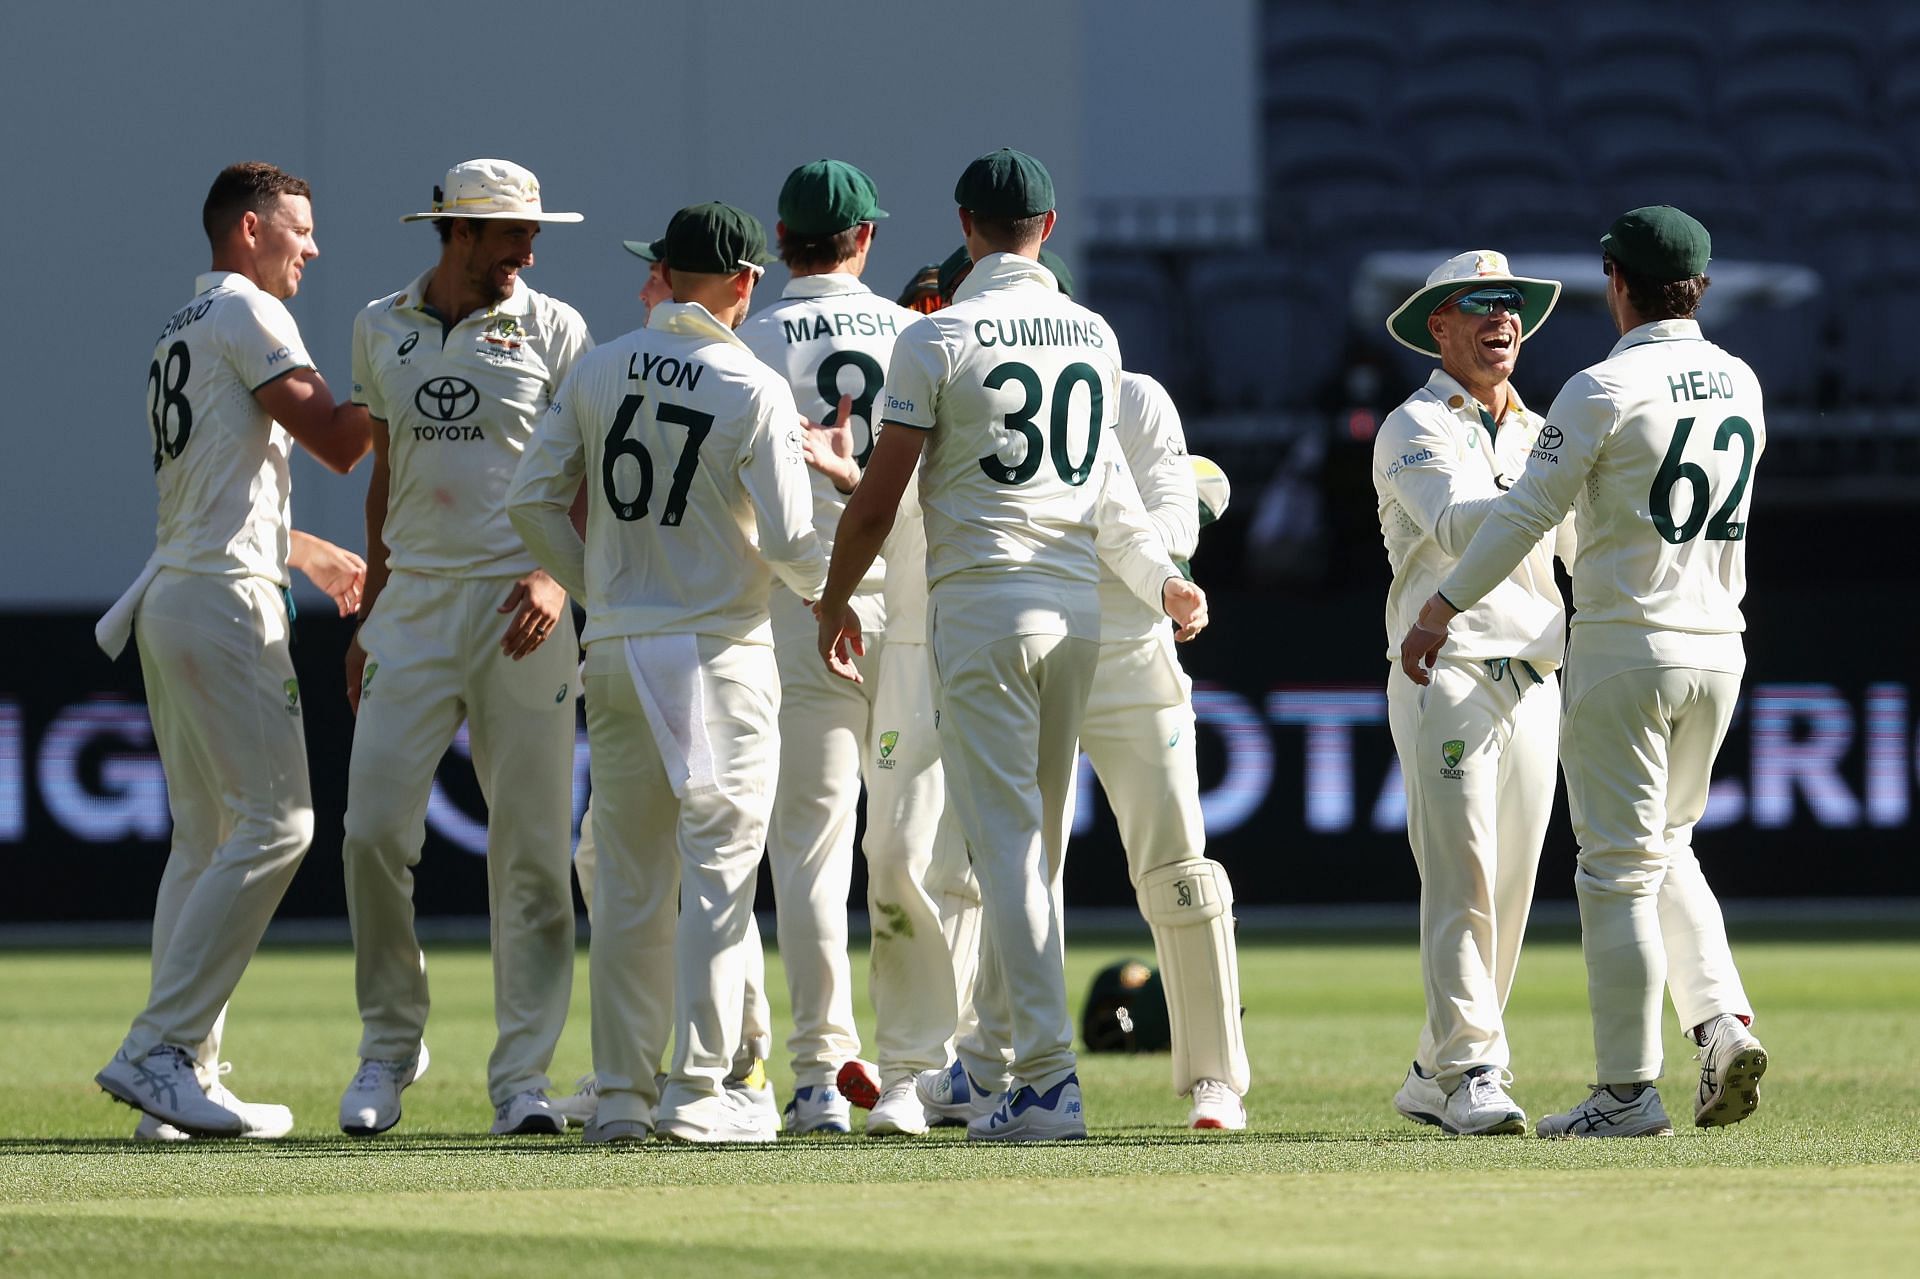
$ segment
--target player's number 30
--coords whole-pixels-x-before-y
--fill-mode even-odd
[[[1105,399],[1097,370],[1082,362],[1070,363],[1059,375],[1052,391],[1049,434],[1044,438],[1035,421],[1045,397],[1037,372],[1022,362],[1006,362],[991,369],[983,383],[991,391],[1016,383],[1024,392],[1023,404],[1004,418],[1008,431],[1025,437],[1025,454],[1016,464],[1007,464],[997,452],[978,458],[980,469],[995,482],[1008,485],[1023,485],[1036,474],[1048,453],[1060,480],[1071,486],[1082,486],[1091,472],[1098,448]],[[1082,382],[1089,391],[1085,455],[1076,462],[1071,459],[1069,433],[1073,387]]]

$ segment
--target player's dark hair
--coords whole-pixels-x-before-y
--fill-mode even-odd
[[[819,271],[829,269],[853,255],[857,248],[860,223],[830,235],[802,236],[787,232],[781,234],[779,240],[780,257],[790,271]]]
[[[1640,277],[1609,255],[1604,255],[1604,264],[1607,272],[1620,278],[1635,311],[1644,322],[1693,318],[1710,283],[1710,277],[1703,275],[1667,282],[1652,282]]]
[[[214,181],[203,205],[203,227],[211,244],[216,247],[246,212],[264,214],[269,204],[283,194],[311,198],[310,186],[304,180],[286,173],[274,165],[262,162],[242,162],[223,169]]]
[[[1026,217],[1009,219],[984,217],[977,214],[973,216],[974,229],[993,251],[1008,252],[1029,246],[1042,238],[1047,214],[1044,212]]]

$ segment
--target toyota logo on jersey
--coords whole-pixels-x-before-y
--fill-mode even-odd
[[[462,377],[442,376],[427,381],[418,388],[414,397],[415,406],[425,416],[441,422],[459,421],[473,414],[479,406],[479,395],[476,389]]]

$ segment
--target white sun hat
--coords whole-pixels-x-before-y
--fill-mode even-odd
[[[432,210],[403,216],[403,222],[453,217],[489,220],[513,220],[562,223],[581,223],[583,215],[573,212],[546,212],[541,205],[539,184],[532,171],[508,161],[482,158],[460,163],[446,173],[444,187],[435,186]]]
[[[1561,282],[1513,275],[1505,255],[1494,250],[1475,250],[1452,257],[1430,272],[1426,283],[1397,308],[1386,322],[1391,335],[1404,346],[1436,358],[1440,353],[1426,325],[1428,317],[1452,295],[1477,288],[1510,285],[1519,291],[1523,300],[1518,315],[1521,341],[1531,337],[1552,311],[1562,288]]]

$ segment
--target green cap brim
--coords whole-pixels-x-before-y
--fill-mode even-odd
[[[1437,359],[1440,352],[1427,328],[1427,318],[1448,297],[1474,290],[1510,286],[1519,290],[1523,300],[1519,315],[1521,341],[1527,340],[1546,321],[1556,305],[1562,286],[1558,281],[1509,276],[1489,276],[1472,279],[1452,281],[1430,286],[1413,295],[1390,316],[1386,323],[1391,335],[1404,346]]]
[[[656,262],[660,260],[664,249],[664,240],[647,241],[625,240],[623,244],[627,251],[649,262]]]

